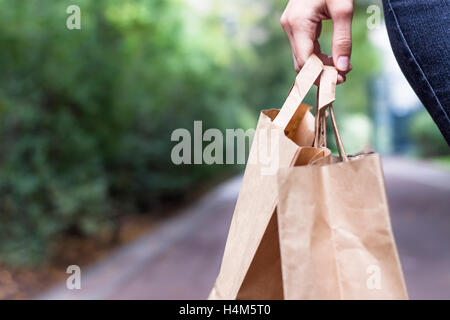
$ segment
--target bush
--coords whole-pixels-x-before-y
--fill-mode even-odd
[[[177,128],[192,130],[194,120],[203,120],[203,129],[247,128],[255,124],[259,110],[281,105],[295,76],[289,44],[279,24],[283,4],[270,1],[248,2],[233,27],[226,15],[234,16],[231,2],[213,1],[210,6],[217,9],[206,16],[193,10],[182,0],[80,0],[74,2],[45,0],[11,1],[0,0],[0,200],[0,259],[10,264],[26,265],[40,263],[51,254],[51,244],[57,242],[59,234],[71,230],[87,235],[96,235],[111,227],[115,217],[123,213],[148,212],[161,204],[181,199],[190,189],[231,166],[174,166],[169,158],[174,144],[170,140],[172,131]],[[73,3],[81,7],[82,29],[69,31],[66,27],[66,8]],[[356,84],[364,84],[374,60],[364,55],[352,74]],[[352,103],[347,109],[362,112],[367,103],[364,90],[356,90],[348,83],[342,90],[352,90]],[[369,52],[365,26],[356,32],[355,52]],[[365,25],[365,10],[358,8],[354,24]],[[330,24],[325,24],[323,32],[327,43],[330,38]],[[314,94],[310,94],[306,102],[314,102]]]
[[[203,127],[239,127],[238,111],[242,106],[230,84],[236,81],[227,68],[232,48],[227,48],[225,35],[217,26],[217,20],[197,21],[178,1],[156,0],[95,0],[81,0],[76,2],[82,9],[82,29],[69,31],[66,27],[66,9],[69,4],[63,1],[0,1],[0,118],[1,150],[0,183],[0,258],[8,263],[21,265],[39,263],[48,256],[51,243],[59,233],[71,229],[86,234],[95,234],[110,225],[112,216],[124,212],[145,212],[162,201],[179,197],[187,188],[217,172],[218,167],[172,165],[170,159],[170,134],[176,127],[191,128],[194,119],[203,119]]]
[[[418,151],[421,156],[429,157],[434,156],[450,155],[450,150],[446,142],[438,128],[426,110],[422,110],[414,115],[410,127],[411,134],[415,143],[416,143]]]

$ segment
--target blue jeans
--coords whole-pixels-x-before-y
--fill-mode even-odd
[[[447,142],[450,146],[450,0],[383,0],[383,4],[386,24],[390,41],[394,54],[403,73],[417,95],[436,123]]]

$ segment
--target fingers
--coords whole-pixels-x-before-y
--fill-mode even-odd
[[[291,27],[287,19],[287,15],[285,11],[280,19],[280,23],[281,23],[283,29],[288,37],[291,46],[292,52],[293,62],[296,72],[299,72],[301,67],[298,62],[299,61],[297,58],[296,49],[294,39],[292,33]]]
[[[325,54],[321,52],[320,53],[320,49],[318,53],[315,49],[314,53],[320,58],[324,65],[330,66],[334,66],[332,57]],[[345,75],[340,72],[338,72],[337,79],[337,84],[343,83],[346,80]],[[319,79],[316,81],[316,85],[320,84],[319,83]]]
[[[295,69],[298,72],[313,52],[320,57],[325,64],[330,65],[334,65],[338,71],[338,83],[345,82],[345,76],[352,68],[350,62],[352,43],[351,27],[353,14],[353,0],[316,0],[312,2],[309,0],[290,0],[280,20],[282,26],[287,35],[291,45]],[[321,30],[321,21],[331,18],[333,22],[333,31],[332,58],[321,53],[320,46],[318,40]]]
[[[316,39],[317,27],[317,23],[304,19],[298,18],[290,22],[291,26],[292,34],[294,45],[296,55],[299,66],[303,66],[306,61],[311,55],[314,52]]]
[[[334,66],[333,58],[321,52],[320,51],[320,46],[318,47],[319,51],[315,51],[317,50],[315,49],[314,53],[320,58],[324,65],[333,66]],[[338,71],[337,80],[337,84],[340,84],[346,81],[346,73],[350,72],[352,69],[353,68],[351,64],[350,64],[347,72],[344,72]]]
[[[283,29],[288,37],[291,47],[292,51],[293,61],[296,72],[298,72],[300,71],[300,67],[297,61],[297,56],[295,51],[294,40],[292,34],[292,32],[290,26],[287,21],[286,14],[286,12],[284,12],[280,19],[280,23],[281,23]]]
[[[281,24],[290,41],[294,59],[294,64],[298,72],[305,62],[314,51],[314,43],[320,33],[320,20],[314,22],[307,18],[303,18],[300,14],[303,12],[292,8],[294,6],[293,2],[289,2],[289,3],[282,15],[280,19]]]
[[[300,71],[300,67],[297,61],[297,59],[294,53],[294,51],[292,51],[292,54],[294,67],[297,73],[298,72]]]
[[[283,29],[288,37],[289,41],[291,46],[292,52],[293,61],[296,72],[298,72],[300,71],[300,67],[298,64],[295,51],[294,45],[294,41],[292,35],[291,29],[287,21],[286,14],[286,10],[281,17],[280,20],[280,25],[281,23]]]
[[[346,81],[346,76],[342,74],[339,74],[338,72],[337,79],[337,84],[340,84]]]
[[[332,56],[335,67],[340,71],[345,73],[350,71],[350,59],[352,47],[352,31],[351,31],[353,12],[353,2],[351,1],[342,0],[332,2],[332,5],[329,11],[333,22]]]

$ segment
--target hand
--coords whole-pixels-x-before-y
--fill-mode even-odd
[[[352,44],[351,28],[353,13],[353,0],[290,0],[280,19],[281,24],[289,39],[292,50],[295,70],[298,72],[310,55],[314,52],[327,65],[334,65],[338,71],[338,83],[345,82],[345,74],[351,71],[352,67],[350,63],[350,59]],[[318,39],[321,32],[322,20],[332,19],[333,25],[332,58],[322,53]]]

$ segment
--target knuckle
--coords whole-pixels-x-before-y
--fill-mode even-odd
[[[286,26],[287,26],[288,22],[288,21],[285,15],[282,15],[280,19],[280,23],[283,27]]]
[[[312,23],[309,22],[311,21],[300,16],[296,16],[291,18],[290,17],[289,24],[293,29],[300,30],[308,30],[312,28],[313,27]]]
[[[347,2],[343,1],[336,7],[335,11],[336,15],[340,17],[351,17],[353,14],[353,6],[351,2]]]
[[[294,16],[291,16],[287,18],[287,20],[288,24],[292,27],[294,27],[298,25],[299,21],[298,17]]]
[[[343,48],[351,48],[352,46],[352,39],[348,37],[337,37],[334,41],[336,46]]]

